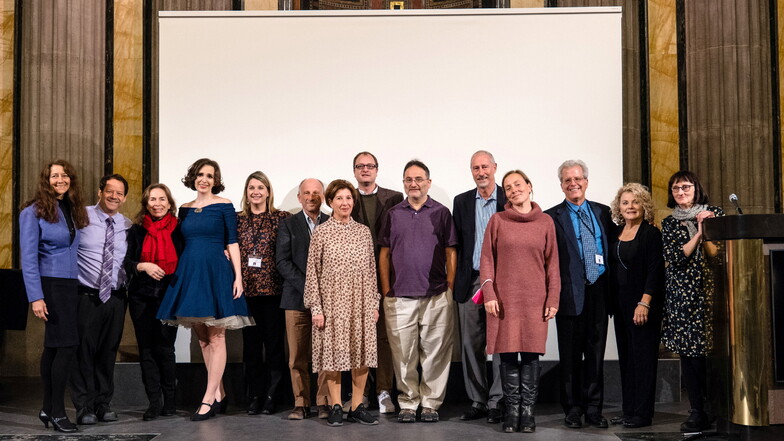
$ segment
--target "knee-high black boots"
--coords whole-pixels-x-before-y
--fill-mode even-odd
[[[529,433],[534,432],[536,427],[534,415],[534,408],[538,393],[538,385],[541,368],[538,358],[522,365],[520,382],[521,390],[520,424],[522,432]]]
[[[516,360],[514,363],[506,362],[502,362],[500,366],[503,391],[506,405],[503,427],[503,432],[512,433],[519,430],[520,418],[521,386],[520,367]]]

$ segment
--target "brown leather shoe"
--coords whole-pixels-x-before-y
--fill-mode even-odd
[[[318,418],[321,419],[328,419],[329,415],[330,415],[331,409],[328,405],[319,405],[318,408]]]
[[[290,420],[302,420],[309,416],[309,410],[304,407],[300,406],[297,406],[290,412],[287,418]]]

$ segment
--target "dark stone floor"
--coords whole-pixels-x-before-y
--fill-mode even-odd
[[[240,441],[277,440],[314,440],[368,441],[376,439],[415,441],[420,440],[434,441],[447,440],[480,440],[505,438],[500,425],[488,425],[483,421],[463,422],[458,419],[468,403],[447,402],[441,409],[441,423],[398,424],[394,415],[382,415],[378,426],[363,426],[346,422],[343,427],[334,428],[326,426],[324,421],[313,418],[302,421],[285,421],[286,410],[267,416],[249,416],[238,406],[230,405],[228,414],[203,422],[190,422],[187,417],[195,409],[182,409],[176,416],[145,422],[141,419],[144,407],[115,407],[120,417],[120,421],[92,426],[81,426],[77,435],[55,437],[51,429],[46,430],[37,418],[40,401],[40,384],[37,379],[0,379],[0,440],[120,440],[124,441],[147,440],[157,434],[155,441],[171,440],[175,441],[220,440]],[[587,428],[576,430],[562,426],[563,416],[558,404],[544,403],[537,406],[537,429],[535,434],[528,435],[518,434],[508,435],[508,439],[555,440],[618,440],[631,441],[642,440],[679,441],[687,439],[678,432],[679,425],[687,417],[687,405],[679,403],[664,403],[657,405],[657,413],[654,419],[654,426],[640,429],[626,429],[614,426],[608,429]],[[608,419],[619,414],[617,403],[608,403],[604,414]],[[69,415],[74,418],[73,409],[68,409]]]

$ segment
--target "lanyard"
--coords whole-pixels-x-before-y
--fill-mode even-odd
[[[579,213],[580,209],[574,210],[569,206],[570,211],[574,212],[578,219],[591,233],[595,238],[595,231],[593,223],[593,216],[591,213],[590,206],[585,206],[588,210],[588,216],[590,220],[590,224],[586,223]],[[588,204],[587,200],[585,204]]]

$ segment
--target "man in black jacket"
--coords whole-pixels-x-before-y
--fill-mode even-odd
[[[310,373],[309,364],[311,360],[311,313],[304,306],[304,293],[305,277],[310,241],[313,230],[330,217],[320,211],[324,189],[321,181],[312,178],[303,180],[299,186],[298,199],[302,206],[302,211],[282,221],[279,226],[276,247],[276,265],[278,271],[284,279],[280,307],[285,310],[286,332],[289,350],[289,363],[295,407],[287,417],[291,420],[300,420],[310,416]],[[328,393],[325,378],[320,374],[318,378],[318,388],[316,403],[319,407],[319,418],[326,418],[330,412],[326,397]]]
[[[380,248],[377,243],[377,238],[389,209],[403,200],[403,193],[381,187],[376,184],[378,169],[378,160],[372,153],[364,151],[359,153],[354,157],[353,166],[359,197],[354,205],[352,216],[356,221],[369,227],[372,236],[377,268]],[[384,414],[395,413],[395,408],[391,395],[394,376],[392,362],[392,357],[387,336],[383,308],[379,308],[380,315],[377,322],[378,366],[375,379],[376,389],[380,413]]]
[[[582,428],[582,415],[585,414],[585,423],[594,427],[608,428],[607,420],[602,416],[603,396],[603,369],[608,323],[609,278],[607,273],[608,237],[612,224],[609,206],[586,200],[585,195],[588,185],[588,171],[584,162],[579,160],[564,161],[558,169],[558,175],[566,200],[544,212],[552,217],[555,225],[558,248],[561,285],[560,303],[556,319],[561,375],[561,400],[565,415],[564,424],[570,428]]]
[[[493,356],[493,379],[490,388],[487,381],[486,318],[484,306],[475,304],[471,299],[480,286],[479,273],[479,265],[482,245],[486,226],[491,216],[498,211],[503,211],[506,200],[504,191],[495,181],[496,164],[492,154],[481,149],[472,155],[470,163],[471,172],[477,187],[454,197],[453,214],[458,236],[458,251],[454,298],[458,305],[459,323],[461,338],[461,354],[466,392],[473,403],[471,408],[461,415],[461,420],[471,420],[486,417],[488,423],[499,423],[502,413],[499,407],[503,400],[499,369],[500,361],[498,354]]]

